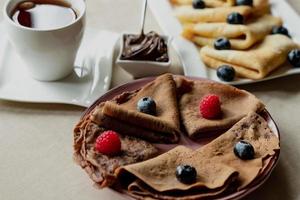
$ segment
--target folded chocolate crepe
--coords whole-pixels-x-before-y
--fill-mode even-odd
[[[215,68],[225,64],[234,67],[238,76],[253,79],[260,79],[265,77],[273,71],[282,65],[287,59],[287,55],[291,50],[299,47],[292,39],[284,35],[277,34],[267,36],[262,42],[254,46],[247,51],[231,50],[216,50],[212,47],[207,46],[202,48],[200,51],[201,58],[208,67]]]
[[[160,76],[137,91],[124,93],[118,96],[111,101],[108,101],[103,104],[99,105],[93,113],[92,120],[97,124],[101,123],[105,127],[112,127],[129,135],[132,135],[143,138],[149,141],[157,143],[176,143],[179,139],[180,129],[179,114],[176,93],[176,85],[171,74],[166,74]],[[156,103],[156,115],[151,115],[140,112],[137,109],[137,102],[144,97],[151,97]]]
[[[153,157],[157,155],[158,151],[153,145],[143,140],[128,136],[120,135],[121,145],[122,143],[121,152],[118,156],[107,156],[97,152],[94,149],[95,142],[97,137],[103,133],[106,129],[97,125],[90,120],[90,116],[87,116],[79,122],[75,128],[74,133],[74,158],[75,162],[83,168],[94,182],[100,187],[107,187],[112,185],[116,182],[115,170],[119,167],[126,165],[135,163],[146,160]]]
[[[256,113],[250,113],[228,131],[210,143],[194,151],[183,146],[179,146],[162,155],[146,161],[122,167],[117,170],[118,178],[124,180],[127,178],[123,185],[124,190],[133,195],[142,199],[148,197],[158,199],[197,199],[209,196],[212,199],[224,191],[237,191],[246,187],[254,181],[261,173],[267,163],[263,161],[274,155],[279,148],[279,140],[272,132],[268,126],[266,121]],[[192,184],[184,184],[178,181],[175,175],[176,166],[186,164],[194,167],[197,171],[197,176],[196,181]],[[235,144],[241,140],[251,143],[255,151],[255,158],[252,160],[242,160],[235,156],[233,149]]]
[[[244,25],[234,25],[226,23],[207,23],[189,24],[185,25],[183,31],[182,35],[186,38],[190,40],[200,46],[207,46],[205,45],[213,46],[216,39],[220,37],[225,37],[229,39],[231,44],[231,48],[240,50],[247,49],[252,46],[259,41],[263,40],[266,35],[270,34],[274,26],[281,26],[282,22],[281,18],[270,15],[266,15],[249,21]]]
[[[103,113],[103,109],[104,103],[101,103],[96,109],[94,112],[93,116],[91,117],[94,122],[98,124],[102,124],[103,127],[106,127],[114,130],[115,131],[120,132],[126,135],[142,138],[150,142],[157,143],[174,143],[178,140],[177,135],[176,135],[165,133],[156,132],[152,130],[133,125],[128,123],[109,116]]]
[[[174,7],[174,13],[175,15],[182,24],[193,23],[215,22],[226,22],[227,16],[233,12],[237,12],[244,16],[244,18],[249,19],[252,13],[252,8],[248,6],[223,7],[211,8],[199,9],[195,9],[191,6],[187,5],[188,6],[182,6]]]
[[[182,94],[179,101],[179,105],[181,117],[182,122],[189,137],[193,138],[204,137],[211,133],[219,133],[230,128],[237,122],[244,117],[250,112],[259,112],[263,110],[264,106],[262,102],[253,95],[243,90],[240,90],[236,88],[231,86],[205,80],[201,81],[189,81],[184,78],[180,77],[176,79],[177,87],[181,94]],[[222,114],[219,119],[206,119],[201,116],[199,109],[199,104],[203,97],[209,94],[213,94],[219,96],[221,104],[221,108]]]

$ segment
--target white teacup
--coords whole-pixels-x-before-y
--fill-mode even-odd
[[[42,81],[53,81],[61,79],[72,73],[74,69],[75,58],[84,33],[86,6],[84,0],[64,0],[72,5],[72,8],[78,12],[78,15],[75,21],[70,24],[63,27],[46,30],[42,30],[24,27],[16,23],[11,19],[11,15],[16,6],[25,0],[8,0],[5,5],[4,10],[5,29],[7,32],[8,39],[16,51],[27,66],[30,73],[33,78]]]

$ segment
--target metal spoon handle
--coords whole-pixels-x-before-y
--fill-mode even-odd
[[[141,28],[141,35],[144,35],[144,31],[145,21],[147,10],[147,0],[144,0],[144,6],[142,12]]]

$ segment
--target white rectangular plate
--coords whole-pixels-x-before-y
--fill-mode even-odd
[[[26,68],[26,67],[7,40],[5,36],[5,31],[0,24],[0,99],[25,102],[42,103],[57,103],[70,104],[87,107],[95,100],[109,89],[112,75],[113,53],[115,44],[120,34],[106,31],[96,31],[92,29],[87,29],[85,34],[75,62],[75,72],[61,81],[51,82],[43,82],[37,81],[30,77]]]
[[[215,70],[206,67],[200,58],[198,50],[194,44],[180,36],[182,31],[182,27],[179,21],[174,17],[172,7],[168,0],[150,0],[149,3],[151,10],[158,22],[164,33],[164,34],[172,36],[174,39],[172,44],[179,56],[183,66],[185,76],[191,76],[207,78],[213,80],[220,82],[216,74]],[[300,17],[290,5],[284,0],[270,0],[272,13],[277,16],[280,16],[284,22],[284,26],[288,28],[290,34],[294,40],[299,43],[300,41],[300,29],[298,28],[300,21]],[[265,78],[260,80],[241,79],[228,83],[234,85],[239,85],[252,83],[259,82],[276,78],[290,75],[300,73],[300,68],[291,68],[287,66],[284,66],[277,70]]]

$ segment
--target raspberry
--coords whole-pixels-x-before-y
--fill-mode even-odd
[[[96,151],[103,154],[112,156],[118,154],[121,150],[121,142],[119,137],[117,133],[113,131],[109,130],[104,132],[100,135],[98,137],[96,140],[95,147]]]
[[[206,95],[201,101],[199,105],[199,109],[201,114],[203,118],[210,119],[215,119],[219,117],[220,117],[221,113],[221,107],[219,97],[216,95]]]

